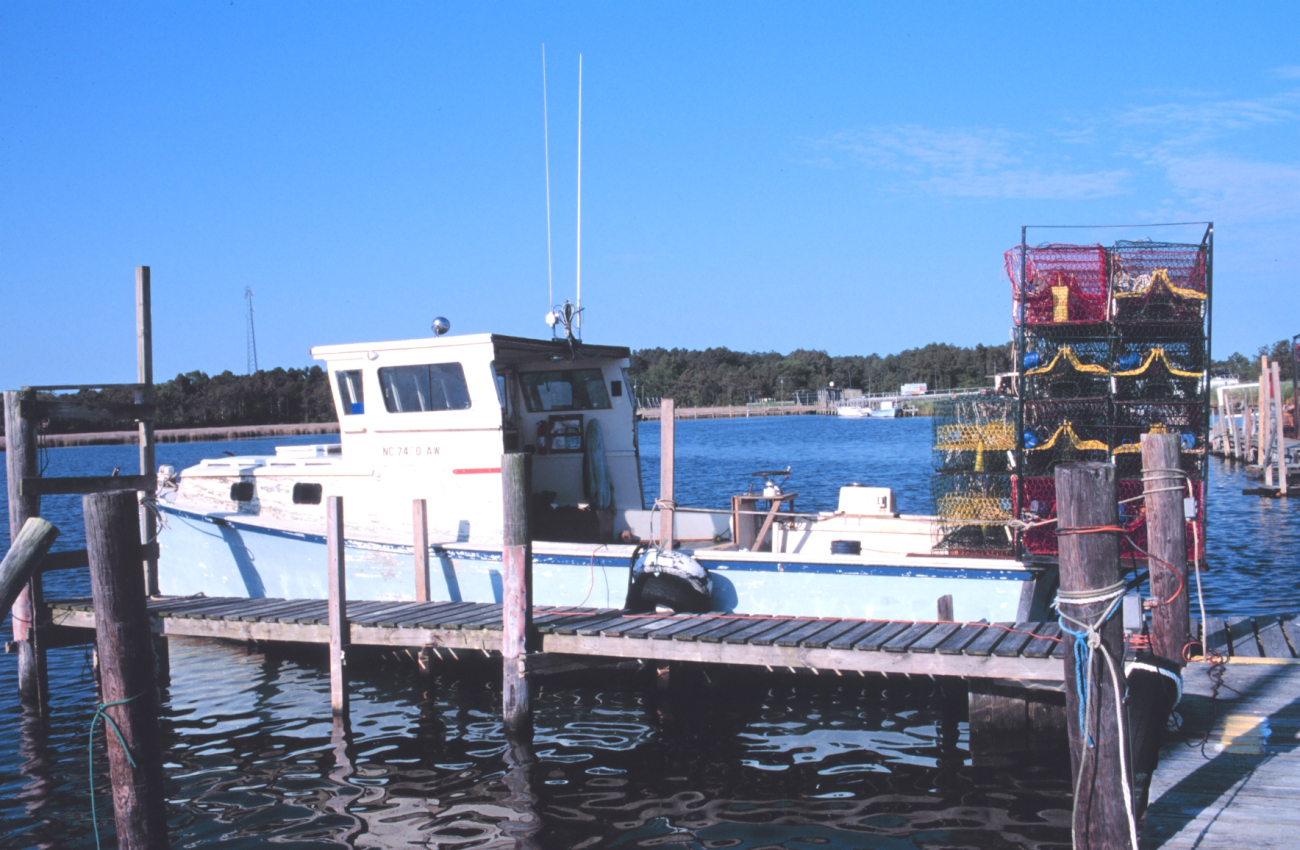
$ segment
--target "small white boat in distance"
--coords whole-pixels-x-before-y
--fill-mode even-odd
[[[849,418],[895,418],[900,415],[901,409],[894,400],[884,400],[872,401],[863,399],[860,403],[849,402],[836,408],[837,415]]]
[[[303,598],[326,598],[325,498],[343,497],[348,595],[351,599],[415,600],[413,501],[427,505],[431,600],[501,602],[502,454],[520,451],[532,454],[533,601],[539,605],[623,607],[638,541],[653,542],[660,518],[644,501],[635,409],[628,379],[630,349],[562,339],[540,340],[481,334],[315,347],[311,353],[326,364],[340,424],[341,445],[281,446],[271,455],[211,458],[183,471],[160,469],[160,588],[165,594]],[[935,554],[936,529],[933,517],[899,515],[890,489],[845,484],[836,511],[795,513],[795,494],[776,491],[733,496],[729,506],[675,508],[674,545],[708,570],[709,604],[713,610],[755,614],[929,620],[941,596],[952,596],[957,619],[1003,621],[1043,619],[1055,582],[1054,565]]]

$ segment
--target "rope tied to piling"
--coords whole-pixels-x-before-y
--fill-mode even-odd
[[[1126,581],[1122,580],[1103,588],[1078,591],[1059,590],[1053,606],[1057,611],[1059,624],[1062,630],[1073,637],[1076,682],[1079,704],[1079,723],[1084,742],[1075,783],[1074,796],[1078,799],[1089,751],[1095,750],[1095,741],[1088,724],[1092,713],[1093,690],[1091,684],[1099,654],[1105,660],[1114,690],[1119,744],[1120,776],[1132,850],[1138,849],[1137,831],[1124,744],[1128,737],[1124,721],[1122,678],[1116,660],[1102,640],[1101,629],[1119,608],[1127,589]],[[1062,612],[1062,606],[1080,607],[1101,604],[1108,606],[1091,622]],[[1090,533],[1107,531],[1123,533],[1123,529],[1111,527],[1094,527],[1068,530],[1077,533]],[[1077,847],[1077,804],[1072,816],[1072,837]],[[1066,621],[1078,627],[1071,628]]]
[[[97,850],[100,846],[95,799],[94,777],[93,770],[93,751],[95,731],[98,722],[101,717],[114,732],[131,766],[136,769],[137,765],[115,721],[106,711],[108,708],[128,703],[138,698],[142,694],[138,694],[129,698],[105,703],[98,704],[90,722],[88,750],[88,774],[90,789],[90,803],[92,818],[92,826],[94,833]]]

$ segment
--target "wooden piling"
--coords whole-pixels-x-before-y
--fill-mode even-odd
[[[671,550],[673,546],[674,526],[674,512],[670,506],[674,504],[675,444],[675,403],[673,398],[661,399],[660,412],[661,442],[660,473],[660,537],[664,549]]]
[[[26,521],[17,537],[12,540],[11,545],[0,564],[0,621],[6,617],[18,596],[26,587],[31,577],[37,573],[46,554],[59,533],[58,528],[38,517],[31,517]]]
[[[1123,696],[1123,627],[1116,602],[1124,590],[1119,571],[1119,536],[1114,532],[1089,530],[1118,527],[1116,470],[1113,464],[1089,462],[1061,464],[1055,471],[1058,517],[1060,576],[1060,607],[1066,627],[1080,632],[1080,623],[1095,624],[1102,646],[1093,650],[1085,684],[1076,680],[1076,642],[1067,636],[1065,657],[1066,705],[1073,777],[1075,781],[1074,822],[1076,850],[1128,847],[1131,842],[1125,785],[1131,785],[1121,768],[1128,742],[1121,737],[1115,708]],[[1118,666],[1119,688],[1118,692],[1102,648]],[[1096,621],[1114,605],[1115,611],[1103,624]],[[1081,684],[1089,699],[1081,709]],[[1080,717],[1086,718],[1086,732],[1080,728]]]
[[[1141,440],[1148,549],[1151,556],[1149,585],[1152,598],[1156,604],[1152,612],[1152,650],[1154,654],[1181,666],[1190,631],[1186,533],[1183,499],[1186,495],[1185,476],[1180,473],[1181,439],[1177,433],[1142,434]]]
[[[152,405],[154,401],[152,348],[150,266],[136,266],[137,371],[137,379],[142,388],[136,395],[136,404]],[[141,418],[138,424],[140,474],[144,476],[156,476],[154,423],[151,417]],[[157,515],[148,505],[140,504],[139,511],[141,541],[152,542],[157,536]],[[158,575],[158,561],[156,555],[148,554],[142,565],[146,579],[146,593],[151,596],[159,594]],[[150,495],[157,490],[150,487]]]
[[[417,602],[429,602],[429,554],[427,508],[427,502],[423,499],[414,499],[413,504],[413,536],[415,583],[415,598]]]
[[[502,613],[503,721],[509,731],[524,734],[530,731],[532,722],[527,667],[528,642],[531,631],[531,548],[528,507],[531,488],[531,456],[525,453],[506,453],[502,458],[503,506],[503,608]]]
[[[1276,362],[1272,362],[1272,379],[1274,407],[1273,412],[1274,417],[1273,432],[1275,437],[1279,494],[1286,497],[1288,489],[1286,459],[1286,444],[1282,413],[1283,401],[1280,378],[1280,365]]]
[[[945,595],[938,598],[937,603],[937,619],[940,621],[949,622],[954,620],[953,597],[950,595]]]
[[[23,415],[22,400],[34,400],[35,393],[6,391],[4,397],[7,485],[10,540],[16,540],[28,519],[39,516],[40,496],[21,494],[21,483],[24,477],[35,477],[39,475],[36,423]],[[44,650],[40,645],[37,619],[43,608],[41,575],[37,572],[28,581],[13,603],[13,635],[18,649],[17,666],[20,703],[25,711],[33,711],[43,717],[47,709],[46,663]]]
[[[331,707],[333,715],[337,717],[346,716],[348,712],[348,697],[345,666],[346,660],[346,650],[350,642],[350,630],[347,614],[345,562],[344,512],[342,497],[330,496],[326,498],[328,595],[330,682],[331,686]]]
[[[84,496],[83,506],[96,628],[96,646],[105,714],[114,722],[122,737],[106,729],[105,734],[113,791],[114,819],[120,848],[162,848],[167,846],[166,814],[153,652],[147,611],[138,519],[138,501],[135,491],[114,491]]]

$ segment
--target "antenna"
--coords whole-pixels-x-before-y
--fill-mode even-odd
[[[576,289],[577,327],[581,332],[581,162],[582,94],[582,57],[580,53],[579,58],[578,98],[578,140],[577,151],[578,155],[577,172],[577,242]]]
[[[544,141],[544,149],[546,184],[547,242],[548,264],[548,292],[547,309],[549,317],[554,308],[553,286],[551,210],[549,184],[549,141],[545,46],[543,42],[542,48]]]
[[[254,323],[254,312],[253,301],[254,293],[251,287],[245,286],[245,297],[247,305],[247,371],[249,375],[253,374],[258,368]]]

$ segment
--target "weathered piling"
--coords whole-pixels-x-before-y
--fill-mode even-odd
[[[1288,488],[1286,458],[1285,448],[1286,444],[1283,414],[1284,397],[1281,389],[1280,372],[1280,365],[1275,361],[1272,365],[1272,379],[1274,408],[1273,413],[1274,418],[1273,429],[1276,451],[1276,458],[1279,495],[1287,496]]]
[[[152,405],[154,401],[153,377],[150,266],[136,266],[137,378],[139,386],[135,400],[138,405]],[[154,424],[152,417],[142,417],[138,423],[140,475],[156,475]],[[150,505],[141,502],[139,509],[141,541],[152,542],[157,536],[157,515]],[[146,593],[151,596],[159,594],[157,555],[147,554],[142,566],[146,577]],[[160,638],[158,642],[165,642],[165,638]]]
[[[532,631],[531,616],[531,584],[532,562],[528,506],[531,489],[531,456],[525,453],[508,453],[502,456],[503,508],[503,570],[502,649],[503,671],[503,721],[510,732],[526,733],[531,730],[532,719],[527,671],[527,656],[529,636]]]
[[[138,501],[135,491],[114,491],[84,496],[83,506],[96,628],[96,642],[104,713],[118,730],[106,734],[118,845],[124,848],[162,848],[168,845],[158,711],[158,702],[146,601],[138,518]]]
[[[1126,586],[1120,577],[1116,470],[1113,464],[1089,462],[1064,464],[1056,468],[1060,573],[1059,609],[1063,627],[1080,637],[1067,640],[1065,656],[1066,708],[1075,791],[1073,821],[1075,849],[1136,847],[1136,830],[1130,810],[1127,741],[1121,730],[1124,649],[1122,620],[1116,615]]]
[[[58,528],[38,517],[31,517],[26,521],[17,537],[12,540],[11,545],[0,564],[0,620],[7,616],[16,599],[25,588],[31,577],[37,573],[46,554],[59,533]]]
[[[348,695],[346,677],[346,650],[350,642],[350,629],[347,617],[345,562],[344,513],[342,497],[330,496],[326,500],[328,595],[330,684],[331,688],[331,708],[334,716],[346,716],[348,711]]]
[[[664,549],[673,549],[674,521],[675,428],[675,400],[670,398],[661,399],[660,409],[661,445],[660,470],[660,527],[659,536]]]
[[[28,519],[40,515],[40,496],[21,494],[21,483],[24,477],[33,477],[39,474],[36,422],[23,414],[23,400],[34,400],[34,393],[6,391],[4,397],[7,486],[10,540],[16,540]],[[46,666],[44,649],[40,646],[36,620],[42,608],[41,578],[38,572],[30,578],[13,603],[13,634],[18,650],[17,667],[20,701],[25,711],[33,711],[43,716],[47,707]]]
[[[416,498],[413,502],[413,537],[415,584],[415,598],[417,602],[429,602],[429,554],[427,508],[427,500]]]
[[[1189,595],[1185,532],[1184,502],[1186,477],[1180,467],[1181,448],[1180,435],[1174,433],[1142,434],[1141,441],[1148,550],[1151,556],[1149,585],[1155,606],[1152,612],[1152,650],[1154,654],[1181,665],[1189,635]]]

